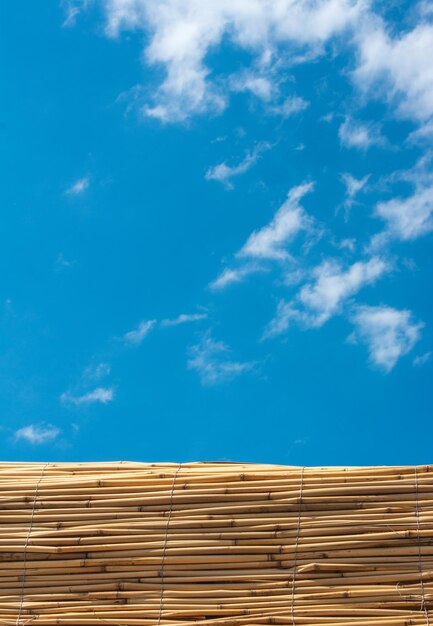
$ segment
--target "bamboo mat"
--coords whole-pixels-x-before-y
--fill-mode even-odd
[[[48,464],[0,463],[0,625],[39,625],[185,626],[193,623],[220,626],[252,626],[260,624],[382,626],[429,625],[429,612],[433,607],[433,466],[411,467],[343,467],[310,468],[222,463],[156,464],[118,463]]]

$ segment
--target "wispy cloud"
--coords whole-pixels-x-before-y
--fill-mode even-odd
[[[59,272],[70,269],[75,266],[75,261],[71,260],[69,260],[65,257],[63,253],[59,253],[54,264],[54,271]]]
[[[359,191],[363,189],[369,178],[369,175],[367,175],[361,179],[357,179],[348,173],[344,173],[340,176],[346,187],[346,192],[348,199],[353,200],[359,192]]]
[[[277,88],[271,76],[267,76],[263,74],[249,70],[240,72],[231,76],[230,81],[230,88],[235,92],[249,92],[260,99],[266,102],[270,101],[274,97]]]
[[[59,428],[50,424],[30,424],[19,429],[15,432],[14,437],[16,441],[25,441],[33,445],[41,445],[47,443],[56,439],[61,432]]]
[[[367,285],[372,284],[386,272],[391,271],[391,265],[386,261],[378,257],[374,257],[366,261],[358,261],[345,269],[337,262],[333,260],[324,262],[312,271],[312,280],[303,286],[295,298],[291,302],[280,301],[276,314],[265,331],[265,337],[270,337],[278,335],[286,331],[292,319],[299,322],[308,327],[320,327],[333,316],[340,313],[345,302]]]
[[[409,134],[408,139],[408,143],[421,144],[425,142],[430,145],[433,137],[433,121],[429,121],[421,125],[416,129]]]
[[[229,83],[231,91],[238,92],[249,92],[259,99],[263,101],[265,105],[265,112],[272,115],[276,115],[287,118],[300,112],[306,109],[309,104],[304,98],[294,95],[289,96],[281,101],[278,80],[268,65],[264,66],[255,70],[242,71],[232,75]]]
[[[433,186],[433,150],[429,149],[422,153],[413,166],[408,168],[395,171],[390,175],[384,179],[385,183],[390,184],[401,181],[409,183],[415,190],[421,190]]]
[[[355,326],[355,330],[349,338],[350,343],[360,342],[366,344],[368,350],[371,363],[386,373],[392,370],[400,358],[411,351],[420,338],[423,323],[417,323],[412,320],[412,313],[407,310],[399,310],[386,306],[358,306],[352,316],[352,321]]]
[[[286,118],[290,117],[306,109],[310,105],[305,99],[298,96],[290,96],[280,103],[271,104],[266,108],[267,112],[273,115],[277,115]]]
[[[340,250],[349,250],[350,252],[354,252],[356,247],[356,239],[354,238],[345,238],[338,243],[337,246]]]
[[[413,361],[413,365],[416,366],[421,366],[427,363],[430,359],[432,354],[431,351],[426,352],[426,353],[416,356]]]
[[[341,173],[341,179],[344,184],[346,188],[346,196],[343,205],[346,210],[346,217],[348,216],[348,212],[350,209],[357,201],[356,199],[358,195],[365,187],[371,175],[367,175],[360,179],[356,178],[349,173]]]
[[[381,132],[380,126],[375,123],[364,123],[356,121],[347,116],[341,125],[340,125],[338,133],[341,145],[347,148],[354,148],[364,151],[373,146],[384,146],[386,141]]]
[[[288,330],[291,320],[295,319],[295,320],[299,319],[300,314],[292,302],[281,299],[278,303],[275,315],[274,316],[267,326],[263,334],[263,339],[271,338],[283,334]]]
[[[309,323],[314,326],[321,326],[331,317],[339,312],[341,305],[350,297],[354,295],[363,287],[373,283],[386,272],[392,268],[388,262],[378,257],[374,257],[366,261],[358,261],[345,270],[335,261],[326,261],[316,268],[313,272],[315,280],[313,284],[304,285],[299,294],[299,301],[308,313]]]
[[[240,283],[252,274],[266,271],[264,268],[257,264],[246,264],[236,268],[225,268],[217,278],[209,284],[209,288],[216,291],[224,289],[232,284]]]
[[[300,205],[300,200],[313,189],[313,183],[307,183],[295,187],[290,190],[286,200],[283,204],[277,211],[270,223],[259,230],[252,233],[242,248],[237,254],[238,258],[246,257],[271,260],[286,260],[290,258],[287,246],[296,236],[302,230],[306,231],[311,228],[312,220]]]
[[[95,382],[100,380],[108,376],[111,372],[111,367],[108,363],[102,362],[95,365],[88,366],[84,371],[83,377],[86,382]]]
[[[67,27],[71,27],[75,25],[78,14],[79,15],[80,11],[78,7],[71,7],[73,6],[69,7],[67,11],[66,16],[62,24],[62,27],[67,28]]]
[[[137,328],[128,332],[123,335],[123,340],[126,345],[139,346],[155,325],[157,320],[147,320],[145,321],[141,321]]]
[[[187,362],[188,368],[197,372],[203,385],[209,386],[230,381],[242,374],[251,370],[258,364],[255,362],[242,362],[233,360],[231,356],[231,350],[223,341],[215,341],[209,333],[205,333],[202,337],[199,343],[193,346],[189,350],[189,357]]]
[[[267,271],[262,262],[285,262],[293,259],[288,250],[288,246],[301,231],[312,232],[313,228],[313,220],[306,212],[300,204],[301,198],[313,190],[313,183],[307,183],[292,188],[289,192],[286,200],[276,212],[270,223],[250,235],[245,243],[235,256],[235,263],[233,267],[225,268],[218,277],[208,285],[213,290],[221,290],[231,284],[242,282],[250,274]]]
[[[433,77],[431,61],[431,52],[433,48],[433,24],[428,20],[422,20],[413,29],[393,37],[388,33],[386,24],[376,16],[365,23],[363,28],[357,34],[359,57],[359,64],[354,76],[357,84],[364,92],[373,97],[380,98],[392,103],[398,115],[422,122],[429,120],[433,115]]]
[[[233,185],[231,179],[245,173],[254,166],[263,152],[271,148],[271,144],[264,142],[259,142],[251,151],[247,153],[244,159],[236,165],[230,166],[225,162],[219,164],[208,169],[205,175],[205,179],[217,181],[223,183],[227,189],[233,189]]]
[[[374,215],[385,222],[385,226],[383,230],[372,237],[368,249],[373,251],[381,249],[394,240],[407,241],[412,241],[433,231],[433,151],[427,150],[417,161],[414,166],[407,169],[395,171],[381,181],[388,187],[396,183],[404,183],[411,187],[411,192],[405,195],[400,194],[386,201],[378,202],[374,210]]]
[[[90,181],[88,177],[84,177],[80,179],[79,179],[68,188],[66,189],[65,193],[68,195],[78,195],[82,193],[89,188],[90,182]]]
[[[377,248],[383,245],[387,240],[394,239],[399,239],[403,241],[414,240],[421,236],[433,231],[433,185],[431,186],[418,188],[413,194],[405,198],[396,198],[383,202],[378,203],[375,210],[375,215],[386,222],[386,230],[374,237],[372,241],[372,247]]]
[[[208,317],[207,313],[196,313],[194,314],[181,314],[177,317],[173,319],[165,319],[161,321],[161,327],[171,327],[180,325],[204,320]]]
[[[88,405],[98,403],[104,404],[105,405],[112,401],[114,397],[114,392],[113,388],[98,387],[92,391],[79,395],[74,395],[68,392],[61,394],[60,399],[62,403],[78,406]]]
[[[89,5],[92,0],[62,0],[61,5],[64,10],[65,14],[65,18],[62,24],[63,28],[73,27],[76,23],[77,18]]]

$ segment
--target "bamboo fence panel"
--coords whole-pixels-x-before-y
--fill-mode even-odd
[[[0,463],[0,625],[135,626],[257,626],[265,624],[324,626],[391,626],[428,625],[433,603],[433,466],[405,467],[336,467],[312,468],[226,463],[152,464],[118,462],[72,464]]]

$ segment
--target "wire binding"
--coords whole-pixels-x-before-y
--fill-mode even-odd
[[[292,619],[292,625],[295,626],[295,587],[297,564],[297,558],[300,535],[301,521],[301,510],[303,493],[304,477],[304,467],[301,468],[300,489],[298,501],[299,505],[298,510],[298,514],[297,529],[295,545],[294,562],[293,568],[292,587],[291,613]]]
[[[160,626],[161,621],[162,617],[163,606],[164,584],[164,576],[165,572],[164,568],[165,562],[169,528],[172,512],[174,494],[175,482],[182,465],[180,462],[173,476],[169,506],[169,510],[167,522],[165,532],[165,537],[164,541],[162,558],[161,569],[161,589],[160,602],[159,613],[157,622],[157,626]]]
[[[16,626],[20,625],[21,616],[24,602],[24,594],[26,578],[27,553],[27,549],[33,525],[36,507],[36,503],[38,495],[39,487],[44,475],[46,469],[49,464],[47,462],[43,467],[41,474],[35,486],[34,496],[32,510],[29,527],[26,539],[24,546],[23,563],[23,568],[21,589],[20,594],[20,601],[17,619],[16,622]]]
[[[417,529],[418,541],[418,555],[419,557],[418,562],[420,578],[421,588],[421,596],[422,594],[420,611],[424,611],[426,618],[426,622],[427,626],[430,624],[429,619],[429,613],[426,604],[425,591],[423,577],[422,557],[421,552],[420,522],[419,517],[419,491],[418,478],[417,465],[414,469],[415,473],[415,492],[416,496],[415,503],[415,508]]]

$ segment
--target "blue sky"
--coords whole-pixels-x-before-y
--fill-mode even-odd
[[[1,232],[0,452],[3,460],[230,460],[312,465],[428,463],[431,459],[432,356],[433,106],[433,2],[390,3],[355,0],[84,0],[3,4],[1,40],[3,96],[0,116],[3,225]]]

